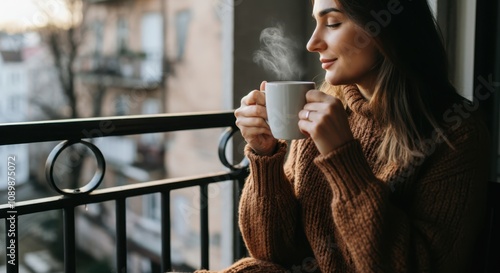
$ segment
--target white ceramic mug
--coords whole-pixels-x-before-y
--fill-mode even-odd
[[[315,88],[315,82],[297,81],[277,81],[275,82],[267,82],[265,90],[267,115],[268,115],[268,120],[273,136],[278,139],[290,140],[295,139],[305,138],[305,135],[300,132],[298,125],[299,119],[298,114],[303,108],[306,103],[306,98],[305,96],[308,91]]]

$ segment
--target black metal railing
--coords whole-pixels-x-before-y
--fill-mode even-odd
[[[236,130],[233,112],[223,112],[172,114],[64,120],[6,124],[0,125],[0,130],[2,137],[1,145],[31,143],[49,141],[64,141],[53,150],[47,161],[47,178],[52,185],[61,195],[15,203],[15,212],[9,204],[0,205],[0,218],[5,220],[7,230],[13,230],[14,234],[6,233],[7,262],[9,253],[19,253],[17,231],[19,227],[18,216],[53,210],[63,211],[64,261],[64,272],[71,273],[76,272],[75,210],[77,206],[108,201],[115,201],[116,243],[116,272],[127,272],[127,261],[126,198],[155,193],[161,193],[161,271],[172,271],[170,227],[170,192],[176,189],[199,186],[200,197],[201,263],[202,268],[209,268],[208,187],[213,182],[234,181],[233,188],[233,251],[234,259],[241,258],[246,254],[237,223],[237,207],[242,186],[248,174],[248,163],[245,159],[237,165],[229,163],[225,154],[226,147]],[[218,149],[220,159],[222,164],[227,167],[226,171],[178,179],[166,179],[103,189],[97,189],[104,175],[105,161],[100,152],[92,143],[82,140],[91,138],[167,132],[227,127],[221,138]],[[60,189],[52,182],[52,167],[58,155],[64,148],[76,143],[82,143],[91,148],[97,158],[98,170],[90,184],[78,189]],[[7,263],[7,273],[19,272],[19,262],[11,264]]]

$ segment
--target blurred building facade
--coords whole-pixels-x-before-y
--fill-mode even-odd
[[[86,32],[77,63],[79,77],[78,84],[81,89],[92,88],[99,90],[103,97],[102,116],[212,111],[222,109],[222,48],[221,19],[217,11],[217,1],[111,0],[107,1],[88,1],[85,17]],[[132,138],[103,138],[96,141],[111,166],[106,178],[106,186],[113,186],[172,177],[186,176],[220,170],[223,166],[218,161],[216,149],[221,130],[208,130],[203,132],[180,132],[173,134],[160,134],[144,135]],[[127,222],[130,272],[143,272],[156,271],[159,266],[160,254],[160,196],[154,195],[128,201]],[[173,263],[182,268],[199,268],[199,205],[196,197],[197,189],[172,192],[172,243]],[[98,258],[114,259],[113,234],[102,227],[103,222],[113,228],[114,211],[112,205],[90,205],[78,220],[89,232],[80,232],[81,246]],[[232,227],[224,214],[230,212],[226,203],[230,203],[230,199],[225,200],[223,192],[231,192],[228,185],[214,185],[211,192],[217,192],[210,200],[211,244],[211,268],[221,268],[230,263],[230,236],[223,236],[223,229]],[[81,109],[90,101],[81,99]]]
[[[0,38],[2,40],[0,48],[0,87],[2,98],[0,101],[0,123],[17,122],[24,121],[28,115],[29,85],[27,69],[23,61],[23,56],[21,51],[17,47],[8,45],[5,39]],[[28,149],[27,145],[14,145],[10,146],[0,146],[0,157],[6,159],[10,157],[13,164],[10,171],[15,171],[16,175],[13,181],[19,185],[27,181],[29,174],[29,162]],[[7,177],[8,168],[0,168],[0,173],[1,177]],[[7,190],[7,183],[0,183],[0,190]]]
[[[82,117],[134,115],[222,110],[222,27],[218,1],[174,0],[84,0],[84,20],[80,26],[83,34],[74,65],[77,108]],[[106,176],[101,188],[174,177],[188,176],[220,170],[224,167],[218,162],[217,147],[222,130],[215,129],[196,132],[180,132],[169,134],[152,134],[136,136],[96,138],[94,142],[104,154],[107,164]],[[70,111],[64,98],[51,52],[43,40],[43,34],[25,34],[23,39],[42,39],[31,43],[22,42],[17,51],[6,49],[1,51],[0,64],[0,89],[5,98],[0,105],[2,122],[8,122],[64,118]],[[157,194],[127,200],[128,272],[158,272],[160,264],[160,199]],[[199,203],[199,192],[197,188],[171,192],[172,208],[172,261],[177,269],[189,270],[200,266]],[[114,204],[88,204],[77,210],[77,247],[94,259],[113,267],[115,253]],[[209,195],[210,217],[211,269],[223,268],[231,263],[231,190],[231,184],[210,186]],[[28,144],[15,153],[32,164],[22,164],[26,182],[30,174],[39,183],[45,184],[43,165],[47,155],[54,144],[44,143],[32,147],[28,155]],[[84,184],[93,174],[93,169],[85,167],[81,179]],[[56,236],[36,234],[52,242]],[[37,229],[46,223],[32,224]],[[95,136],[100,132],[89,132],[89,137]],[[25,265],[32,271],[37,266]],[[8,154],[16,147],[9,146]],[[27,255],[38,253],[33,249]],[[69,170],[70,161],[64,168]]]

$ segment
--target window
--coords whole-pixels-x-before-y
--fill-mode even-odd
[[[146,59],[142,62],[141,71],[141,78],[146,81],[151,82],[158,82],[162,79],[163,70],[162,68],[164,35],[163,34],[163,19],[162,14],[155,12],[151,12],[143,15],[141,21],[141,42],[142,50],[146,55]]]
[[[14,96],[16,95],[12,96],[11,96],[9,100],[9,104],[10,112],[13,113],[18,113],[21,109],[21,104],[20,106],[21,100],[22,99],[18,96]]]
[[[11,84],[12,86],[16,86],[19,85],[20,81],[20,74],[17,72],[12,72],[10,76],[11,76]]]
[[[128,49],[128,38],[129,34],[127,20],[122,17],[118,19],[117,26],[117,50],[118,52],[122,52]]]
[[[160,220],[161,218],[161,204],[160,195],[158,194],[151,194],[149,195],[143,196],[144,204],[144,216],[147,218],[154,220]]]
[[[129,112],[129,105],[128,96],[123,95],[125,94],[121,94],[119,95],[118,95],[115,101],[115,114],[118,116],[127,115]]]
[[[184,10],[177,12],[175,19],[176,42],[177,48],[177,60],[180,61],[183,59],[185,52],[187,36],[188,36],[188,31],[189,25],[191,18],[191,11],[189,10]]]
[[[96,21],[93,26],[95,43],[94,46],[94,54],[99,55],[102,53],[104,44],[104,34],[103,23],[99,21]]]
[[[476,3],[476,7],[475,11],[477,15],[475,23],[475,41],[474,76],[474,94],[475,102],[481,106],[486,118],[487,124],[490,130],[491,138],[491,152],[490,156],[491,166],[490,180],[500,182],[500,78],[500,17],[498,11],[500,7],[498,1],[482,0],[470,1]]]

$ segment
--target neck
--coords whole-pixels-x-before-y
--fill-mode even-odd
[[[361,84],[356,84],[360,92],[366,100],[370,100],[372,96],[374,91],[373,92],[373,87],[372,85],[368,86]]]
[[[371,71],[371,73],[370,73],[364,77],[362,81],[356,83],[356,85],[365,99],[369,101],[372,97],[374,93],[375,89],[376,82],[377,76],[378,75],[377,71]]]

